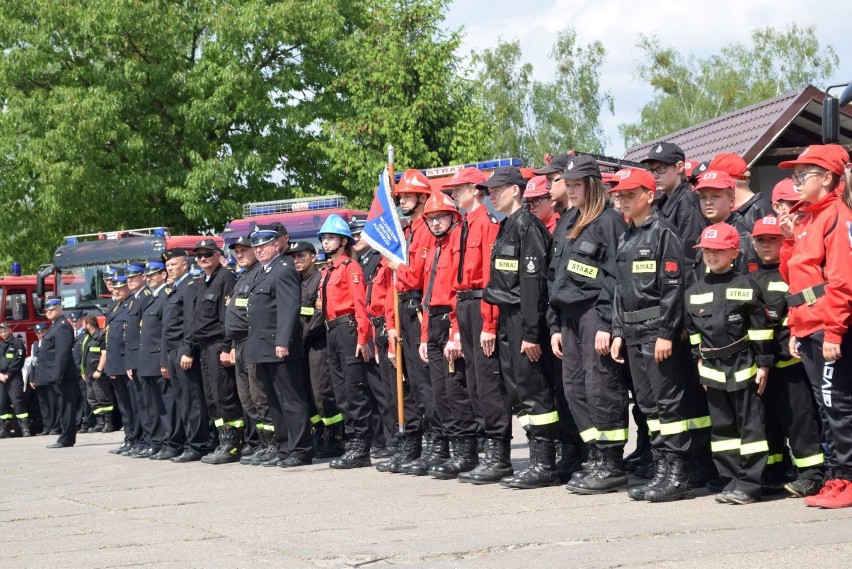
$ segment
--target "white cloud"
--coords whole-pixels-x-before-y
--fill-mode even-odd
[[[848,36],[848,22],[842,15],[848,11],[848,0],[828,0],[819,3],[821,8],[803,11],[801,1],[783,0],[717,0],[712,3],[669,0],[646,0],[640,3],[623,0],[527,0],[523,2],[504,0],[456,0],[450,7],[446,24],[450,28],[465,27],[465,36],[461,50],[462,54],[496,45],[498,37],[520,40],[525,61],[532,62],[536,78],[545,78],[554,71],[548,57],[555,33],[570,26],[576,29],[580,44],[600,40],[609,53],[602,69],[601,86],[611,92],[615,100],[615,116],[605,116],[602,121],[609,141],[608,154],[618,156],[625,150],[617,129],[618,124],[634,120],[641,106],[651,98],[653,90],[632,77],[638,54],[635,45],[640,33],[658,35],[664,45],[672,45],[682,53],[703,57],[716,52],[730,42],[748,42],[751,29],[765,26],[782,27],[794,22],[803,25],[814,25],[822,43],[833,46],[842,60],[832,83],[843,83],[852,80],[852,54],[842,52]],[[839,17],[822,16],[834,13]]]

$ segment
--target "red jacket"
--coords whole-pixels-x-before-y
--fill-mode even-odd
[[[544,224],[551,235],[552,235],[560,218],[560,214],[558,212],[554,212],[548,219]]]
[[[435,239],[421,216],[410,225],[405,231],[406,239],[410,238],[409,255],[409,265],[400,265],[397,271],[397,290],[401,293],[416,290],[423,291],[425,287],[424,274],[425,259]]]
[[[457,271],[453,280],[455,292],[479,289],[484,289],[490,280],[491,260],[491,254],[493,245],[500,227],[499,223],[489,212],[486,206],[482,205],[467,215],[468,233],[465,243],[465,253],[461,279],[459,282]],[[481,313],[483,321],[483,331],[492,334],[496,334],[497,329],[498,307],[481,301]],[[451,244],[456,262],[460,258],[461,244],[460,238],[461,230],[451,234]],[[451,339],[458,331],[455,309],[451,315],[452,328],[451,333]],[[452,304],[455,308],[455,299]]]
[[[792,336],[804,337],[820,330],[825,330],[825,341],[839,344],[847,330],[850,318],[852,297],[852,213],[833,191],[815,203],[798,208],[804,215],[794,227],[794,240],[785,240],[781,253],[781,275],[788,284],[790,294],[797,294],[807,288],[826,282],[825,293],[812,307],[805,304],[790,308],[788,321]]]
[[[363,271],[358,263],[352,261],[349,257],[342,255],[336,260],[329,263],[323,268],[319,294],[319,305],[326,304],[326,320],[331,320],[346,315],[351,314],[355,316],[357,326],[358,344],[367,343],[371,327],[365,305],[365,287]],[[322,295],[325,288],[327,299]],[[324,284],[329,273],[327,285]]]
[[[426,343],[428,339],[428,321],[429,307],[447,307],[454,311],[456,300],[455,291],[453,285],[457,278],[457,258],[454,253],[451,243],[452,238],[460,233],[461,225],[457,224],[449,233],[440,239],[436,239],[429,251],[424,265],[425,269],[424,278],[424,316],[421,322],[421,343]],[[427,299],[425,295],[428,291],[429,283],[433,279],[432,272],[433,263],[435,267],[435,274],[431,292],[431,298]],[[435,257],[439,243],[442,249],[435,264]]]

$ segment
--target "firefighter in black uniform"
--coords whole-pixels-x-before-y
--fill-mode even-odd
[[[105,332],[100,327],[96,316],[88,313],[83,319],[86,332],[86,336],[81,347],[81,353],[82,357],[80,370],[86,384],[86,396],[96,421],[93,431],[98,432],[110,433],[115,431],[113,416],[115,402],[110,382],[105,373],[106,353],[106,345]]]
[[[550,346],[546,337],[545,314],[547,294],[546,274],[549,263],[550,235],[544,224],[522,206],[524,180],[517,167],[498,167],[488,180],[475,187],[487,191],[496,210],[508,216],[503,220],[492,250],[491,276],[482,300],[499,307],[497,348],[501,370],[512,406],[527,434],[530,451],[530,461],[527,469],[516,473],[506,484],[514,488],[536,488],[560,483],[555,464],[556,441],[559,437],[558,415],[553,394],[554,378],[545,376],[548,367],[542,365],[541,358],[550,354]],[[492,461],[508,463],[510,449],[509,440],[494,440]]]
[[[283,260],[279,252],[283,237],[273,225],[257,225],[251,235],[251,240],[260,268],[254,281],[250,286],[247,309],[248,331],[246,363],[256,366],[257,375],[267,395],[272,425],[276,434],[277,456],[263,463],[264,466],[297,467],[312,463],[313,451],[310,429],[310,397],[302,373],[302,360],[304,353],[300,316],[300,301],[301,285],[299,275],[293,266]]]
[[[112,308],[107,315],[105,329],[107,356],[105,372],[112,382],[121,416],[124,430],[124,443],[119,447],[109,452],[113,454],[127,454],[144,450],[142,443],[142,433],[136,410],[136,402],[129,385],[129,379],[126,374],[124,332],[128,310],[132,304],[127,283],[127,278],[122,269],[117,271],[111,280],[113,294],[115,301]]]
[[[82,362],[82,344],[87,334],[85,328],[83,321],[83,313],[80,311],[74,311],[70,313],[68,318],[74,332],[74,344],[72,350],[73,359],[75,366],[75,370],[80,370]],[[78,379],[81,395],[76,422],[78,433],[87,433],[93,431],[95,420],[86,397],[86,386],[81,374]]]
[[[198,359],[208,413],[218,431],[219,445],[214,452],[201,460],[207,464],[225,464],[239,461],[244,441],[244,418],[237,391],[234,366],[230,356],[232,342],[225,334],[225,312],[237,278],[221,264],[222,252],[213,239],[204,239],[196,245],[196,261],[206,277],[198,284],[196,294],[195,313],[190,344],[192,357]]]
[[[3,423],[0,438],[5,438],[11,436],[31,436],[29,415],[25,403],[22,370],[26,357],[26,352],[22,340],[11,333],[8,323],[0,321],[0,419]]]
[[[728,153],[723,153],[715,156],[707,166],[706,170],[725,171],[735,182],[735,210],[740,222],[745,227],[747,232],[751,232],[756,221],[768,215],[773,215],[772,203],[761,192],[753,193],[749,186],[750,174],[747,164],[743,158],[736,154]]]
[[[41,417],[43,429],[39,434],[47,435],[60,433],[58,421],[58,398],[56,392],[43,371],[40,362],[40,351],[43,339],[49,326],[48,322],[40,322],[34,325],[33,330],[37,338],[31,347],[31,367],[28,379],[30,386],[35,390],[38,401],[39,412]]]
[[[40,371],[53,386],[57,393],[60,435],[56,442],[47,446],[47,448],[62,448],[75,446],[76,438],[76,418],[79,401],[78,371],[75,367],[72,353],[74,340],[73,329],[62,312],[62,307],[60,299],[50,299],[45,302],[45,313],[51,321],[51,325],[41,342],[39,353],[39,361]]]
[[[125,272],[130,293],[128,309],[124,332],[125,352],[125,365],[130,393],[135,402],[135,412],[142,434],[141,449],[129,452],[128,456],[135,458],[148,458],[160,452],[160,446],[152,444],[152,435],[157,426],[159,416],[155,408],[149,407],[146,403],[143,391],[143,383],[138,376],[138,370],[140,359],[141,323],[144,310],[152,299],[152,292],[145,283],[144,271],[145,267],[144,263],[135,262],[127,265]]]

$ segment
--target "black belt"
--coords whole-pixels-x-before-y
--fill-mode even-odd
[[[423,296],[422,291],[417,290],[414,290],[399,294],[399,301],[404,302],[410,300],[414,300],[421,301]]]
[[[702,359],[717,359],[727,357],[735,354],[746,349],[750,343],[748,336],[744,336],[744,337],[729,345],[719,348],[701,348],[699,345],[699,351],[701,355]]]
[[[661,307],[658,305],[656,306],[630,312],[624,312],[623,317],[623,322],[632,324],[644,322],[661,316]]]
[[[385,316],[380,316],[376,317],[371,317],[370,319],[372,324],[377,328],[379,328],[385,324]]]
[[[473,289],[469,290],[459,291],[456,293],[457,299],[460,301],[464,300],[479,299],[483,298],[484,290],[482,289]]]
[[[353,314],[348,314],[326,321],[325,324],[327,331],[329,331],[334,328],[338,326],[347,324],[354,325],[355,321],[355,318]]]
[[[825,295],[825,287],[827,283],[824,282],[812,287],[809,287],[796,294],[789,294],[786,296],[786,300],[789,307],[794,307],[806,304],[810,307],[816,303],[817,299]]]
[[[436,317],[443,316],[448,314],[452,311],[452,307],[448,306],[436,306],[432,307],[429,307],[428,311],[429,317]]]

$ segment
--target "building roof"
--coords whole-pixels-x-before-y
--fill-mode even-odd
[[[818,143],[821,139],[822,104],[825,94],[814,86],[808,86],[721,116],[680,131],[631,148],[623,155],[626,160],[638,161],[647,157],[651,148],[663,140],[680,145],[688,159],[696,161],[708,161],[721,152],[737,153],[751,166],[773,145],[777,147],[796,148]],[[848,106],[842,110],[840,120],[840,143],[846,145],[852,144],[852,108]]]

